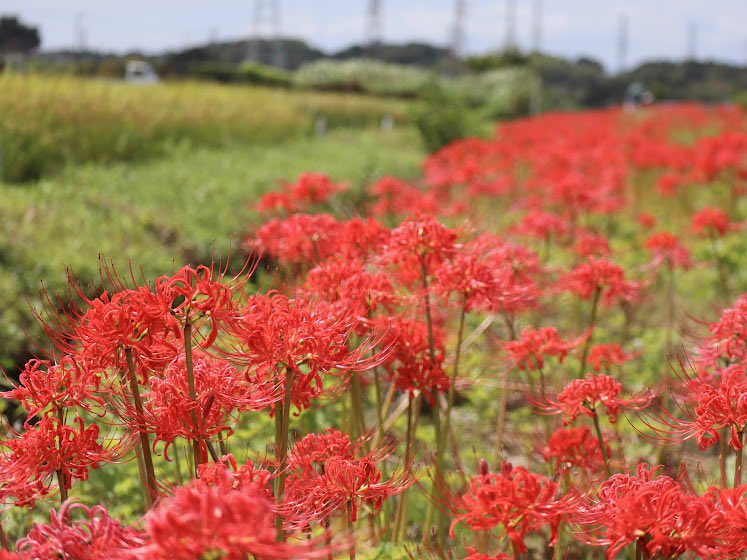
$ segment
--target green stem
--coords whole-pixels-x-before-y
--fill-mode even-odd
[[[743,448],[745,441],[745,431],[738,431],[738,437],[742,445],[739,449],[735,450],[736,455],[735,462],[734,487],[741,486],[742,480],[743,454]]]
[[[290,416],[292,388],[294,373],[290,367],[286,367],[285,380],[285,387],[283,405],[281,413],[281,417],[279,439],[276,443],[278,448],[277,451],[277,459],[278,467],[276,483],[275,496],[276,503],[281,504],[284,494],[285,482],[287,475],[286,469],[287,465],[287,456],[289,436],[289,424]],[[282,519],[278,516],[276,523],[280,525],[278,532],[278,540],[284,540],[284,535],[282,529]]]
[[[580,362],[579,372],[577,378],[583,378],[586,362],[591,345],[594,333],[594,329],[596,325],[598,306],[601,293],[601,287],[597,286],[594,291],[591,311],[589,323],[589,327],[591,330],[588,337],[585,341]]]
[[[187,319],[184,328],[184,336],[186,369],[189,397],[194,403],[197,400],[196,395],[193,366],[192,345],[192,325],[189,319]],[[202,454],[199,441],[196,433],[192,443],[194,460],[195,464],[195,478],[197,478],[198,466],[203,462],[202,458]],[[190,415],[196,431],[199,427],[196,410],[191,409]]]
[[[723,434],[719,441],[719,458],[720,476],[721,480],[722,488],[726,489],[728,487],[726,473],[726,459],[728,452],[728,447],[727,440],[725,434]]]
[[[65,484],[64,475],[61,469],[56,469],[56,475],[59,489],[60,493],[60,500],[63,504],[68,498],[68,492]],[[64,413],[61,408],[57,408],[57,417],[59,421],[59,429],[61,430],[64,425]]]
[[[136,418],[139,434],[140,447],[139,451],[142,457],[142,466],[144,470],[144,478],[148,484],[143,489],[145,497],[145,504],[146,510],[150,509],[157,495],[155,474],[152,460],[149,437],[145,428],[144,419],[144,412],[139,390],[133,353],[131,348],[126,348],[125,353],[130,384],[130,387],[136,411]]]
[[[354,531],[353,521],[352,516],[352,504],[351,500],[347,500],[346,505],[346,516],[347,524],[350,540],[350,545],[349,556],[350,560],[355,560],[356,556],[355,538]]]
[[[366,431],[363,412],[362,393],[359,376],[357,372],[352,372],[351,386],[350,396],[351,394],[351,412],[352,420],[351,424],[353,428],[351,435],[353,439],[355,439]]]
[[[600,426],[597,413],[594,407],[592,407],[591,410],[593,414],[593,421],[600,448],[605,465],[605,472],[607,477],[611,477],[611,470],[610,466],[609,459]]]

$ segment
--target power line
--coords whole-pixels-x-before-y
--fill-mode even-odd
[[[450,45],[450,53],[454,60],[459,60],[464,53],[465,43],[465,32],[464,23],[466,12],[466,0],[456,0],[455,4],[454,21],[452,29]]]
[[[686,56],[687,60],[695,61],[697,54],[697,24],[693,22],[688,25],[687,34],[687,49]]]
[[[252,31],[247,41],[247,51],[246,58],[251,61],[260,62],[267,61],[278,67],[284,67],[284,47],[280,38],[281,18],[279,0],[254,0]],[[263,36],[272,43],[272,54],[268,57],[263,57],[260,51]]]
[[[510,49],[516,48],[517,44],[516,37],[516,0],[506,0],[506,25],[505,48]]]
[[[533,12],[532,35],[532,50],[535,52],[539,52],[541,48],[542,35],[543,5],[543,0],[535,0],[534,5]]]
[[[618,72],[623,72],[626,67],[627,62],[628,40],[628,18],[626,14],[622,14],[619,19],[618,42],[617,46],[618,62]]]

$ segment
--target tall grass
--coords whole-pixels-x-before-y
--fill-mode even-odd
[[[296,92],[256,87],[183,82],[164,83],[147,87],[118,82],[61,76],[4,73],[0,77],[0,179],[13,182],[33,180],[52,173],[68,163],[130,161],[161,154],[174,142],[203,147],[262,144],[310,133],[315,119],[322,115],[329,126],[374,124],[386,114],[403,120],[407,108],[402,102],[339,94]]]

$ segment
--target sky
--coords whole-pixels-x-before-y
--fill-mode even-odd
[[[630,67],[644,60],[657,59],[683,59],[694,50],[696,59],[713,59],[740,64],[747,64],[747,0],[540,0],[543,7],[540,50],[569,57],[590,56],[600,60],[609,71],[620,67],[618,44],[621,18],[627,18],[627,48],[623,66]],[[76,23],[84,32],[88,48],[121,53],[136,50],[152,53],[206,43],[209,39],[226,40],[244,38],[253,31],[254,0],[1,0],[0,14],[12,14],[40,28],[43,49],[71,48],[77,40]],[[368,29],[367,11],[370,0],[277,0],[280,5],[282,36],[301,38],[324,51],[333,51],[364,40]],[[380,0],[382,40],[389,43],[419,40],[444,45],[450,40],[456,0]],[[508,0],[464,0],[466,4],[464,23],[466,53],[477,53],[499,48],[505,44]],[[534,6],[539,0],[514,0],[516,8],[515,34],[519,47],[531,48]]]

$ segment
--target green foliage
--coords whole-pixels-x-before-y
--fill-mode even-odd
[[[467,108],[463,101],[456,97],[447,93],[435,82],[431,82],[422,92],[422,103],[413,111],[412,119],[419,132],[425,148],[429,152],[433,152],[455,140],[468,136],[470,128]]]
[[[37,28],[32,27],[25,25],[19,21],[17,17],[9,16],[0,17],[0,52],[27,52],[37,48],[40,44],[40,36]]]

